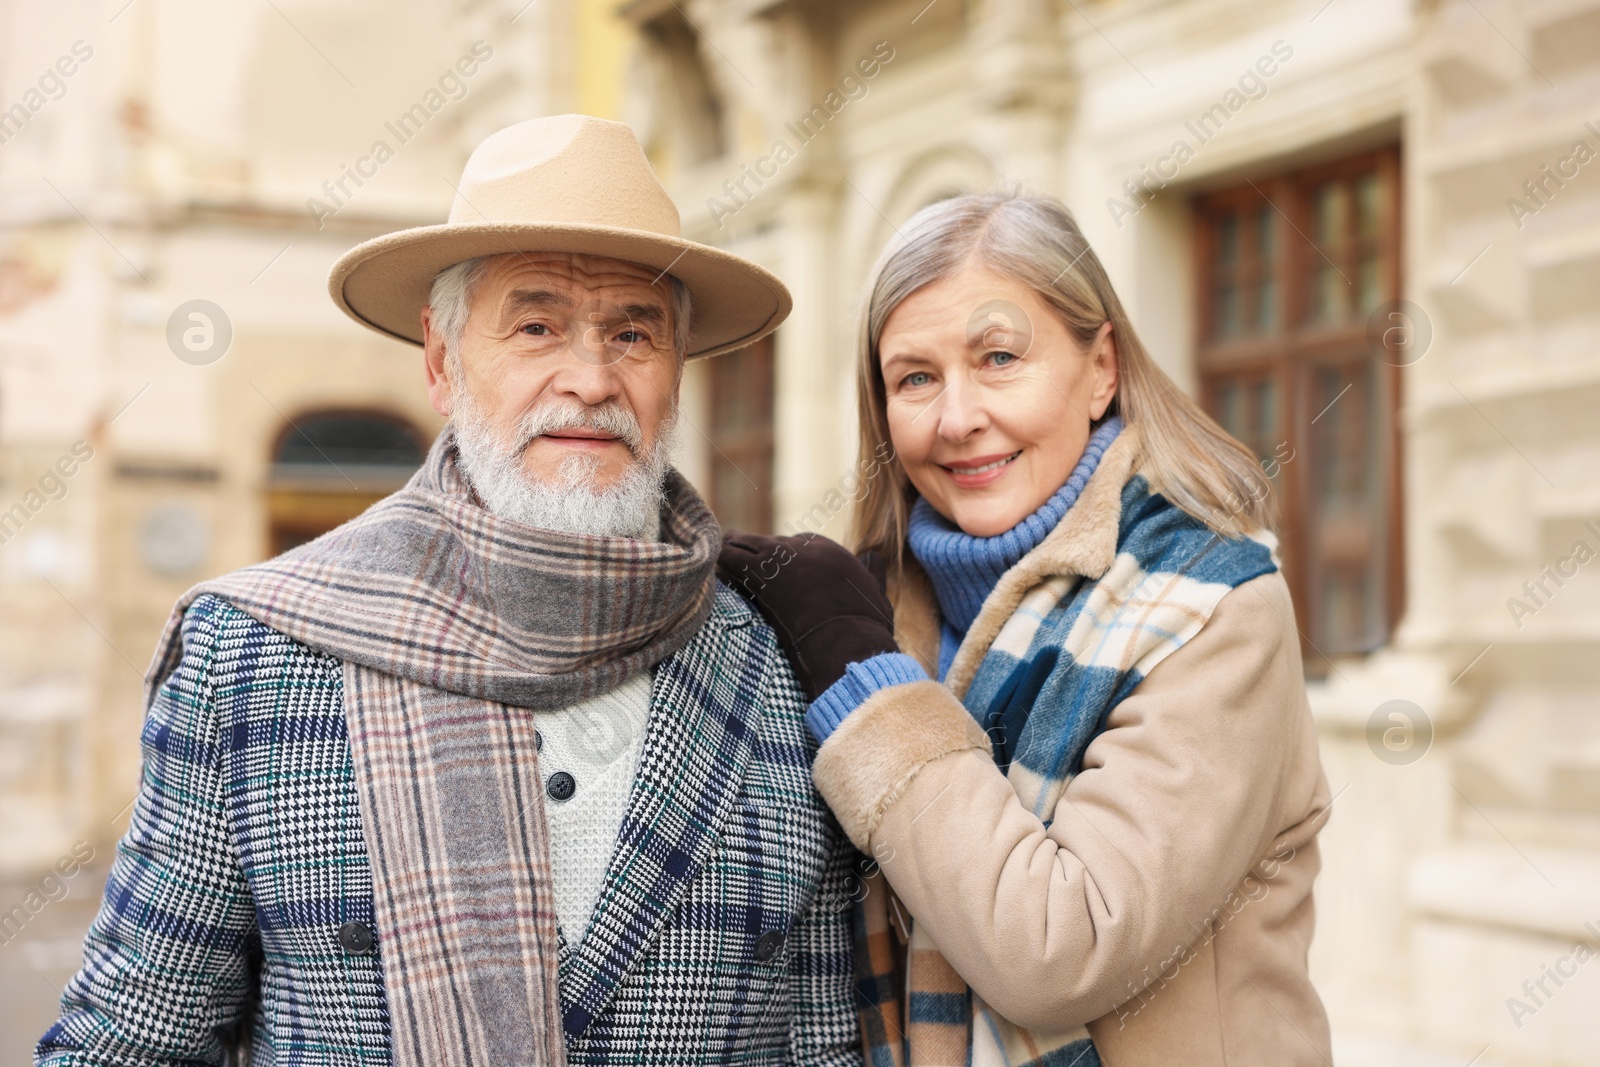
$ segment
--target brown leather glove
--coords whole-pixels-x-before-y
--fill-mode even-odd
[[[871,556],[865,564],[843,547],[821,535],[767,536],[727,530],[717,566],[717,576],[750,601],[769,622],[800,683],[812,702],[844,675],[847,664],[898,650],[893,635],[893,610],[884,592],[883,561]]]

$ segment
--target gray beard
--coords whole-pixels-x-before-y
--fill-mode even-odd
[[[610,413],[577,405],[547,405],[532,410],[520,421],[511,448],[498,441],[483,410],[464,388],[455,394],[451,423],[455,431],[461,469],[487,509],[498,517],[538,528],[582,535],[657,539],[668,459],[676,436],[677,406],[667,415],[651,448],[642,456],[637,453],[638,424],[631,414],[613,406]],[[619,434],[635,452],[635,458],[613,485],[599,485],[600,457],[577,452],[564,458],[552,482],[542,482],[529,475],[522,463],[525,444],[545,427],[583,425]],[[560,412],[561,421],[551,422],[553,412]]]

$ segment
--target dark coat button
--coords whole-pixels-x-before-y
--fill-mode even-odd
[[[557,801],[564,801],[568,799],[574,794],[576,785],[575,780],[569,772],[560,771],[553,774],[548,780],[547,789],[549,796]]]
[[[344,950],[349,954],[358,955],[367,953],[372,947],[374,939],[371,929],[365,924],[357,921],[344,923],[339,929],[339,941]]]
[[[755,944],[755,959],[760,962],[767,962],[776,956],[781,950],[785,940],[785,936],[783,932],[775,930],[762,934]]]
[[[542,733],[536,729],[535,734],[536,748],[536,752],[542,751]]]

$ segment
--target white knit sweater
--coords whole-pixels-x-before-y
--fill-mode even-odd
[[[604,878],[633,786],[649,715],[654,670],[637,672],[615,690],[565,708],[534,712],[540,736],[539,764],[546,791],[544,802],[548,824],[557,916],[562,934],[570,946],[576,946],[585,934],[602,889]],[[575,784],[569,799],[556,800],[549,788],[552,777],[565,771]],[[658,540],[660,533],[658,514],[639,535],[646,540]]]
[[[534,713],[542,741],[539,753],[540,773],[547,787],[544,802],[548,822],[556,910],[561,930],[570,946],[582,939],[598,899],[634,781],[649,713],[653,671],[639,671],[615,690],[565,708]],[[554,799],[548,787],[552,777],[561,772],[570,773],[575,786],[567,800]]]

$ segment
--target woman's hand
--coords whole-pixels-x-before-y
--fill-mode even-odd
[[[774,537],[727,530],[717,567],[718,577],[744,595],[774,627],[779,643],[812,702],[843,676],[848,664],[898,650],[893,635],[893,610],[883,590],[882,564],[869,554],[868,563],[877,565],[877,575],[839,544],[817,534]]]

